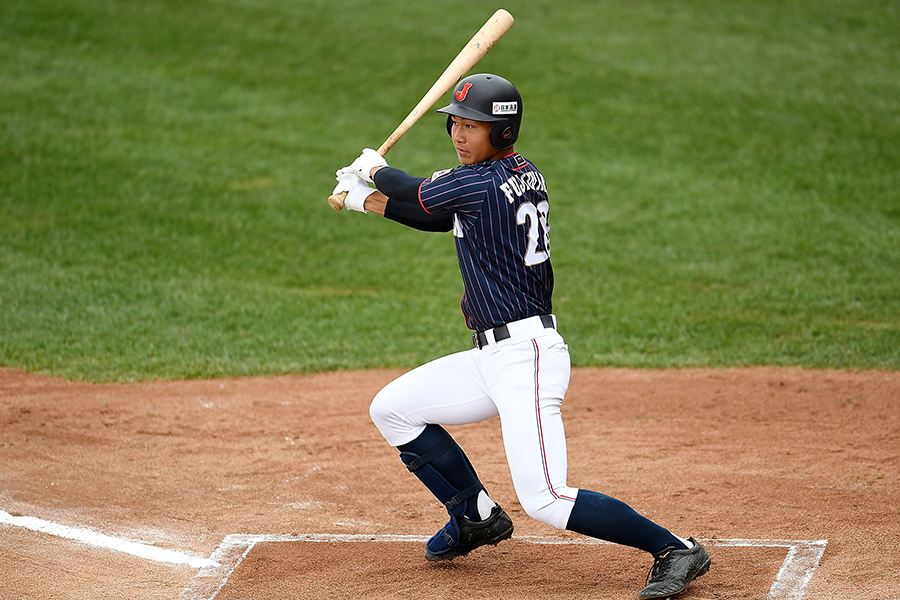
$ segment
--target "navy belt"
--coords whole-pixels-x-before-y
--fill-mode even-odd
[[[495,343],[511,338],[508,325],[503,325],[490,330]],[[490,340],[485,331],[481,332],[475,332],[472,334],[474,347],[480,349],[490,344]],[[540,315],[539,319],[544,328],[555,328],[554,320],[551,315]]]

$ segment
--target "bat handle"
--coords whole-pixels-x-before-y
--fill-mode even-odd
[[[347,192],[341,192],[341,193],[329,196],[328,203],[334,210],[338,211],[342,210],[346,198],[348,194]]]

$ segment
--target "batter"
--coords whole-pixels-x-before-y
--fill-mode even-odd
[[[710,557],[694,538],[683,539],[644,517],[619,500],[593,491],[572,487],[567,482],[567,453],[561,408],[570,378],[570,356],[552,311],[553,273],[550,258],[549,198],[544,177],[533,163],[514,150],[522,120],[522,97],[513,84],[497,75],[479,74],[465,78],[455,87],[451,104],[436,111],[447,114],[446,126],[461,165],[423,179],[391,167],[376,151],[367,148],[351,165],[339,170],[337,192],[348,191],[344,207],[361,212],[372,212],[422,231],[452,231],[465,290],[460,305],[468,327],[473,331],[473,348],[434,360],[405,374],[383,388],[371,403],[370,416],[389,444],[399,449],[401,460],[446,507],[450,521],[426,543],[425,559],[446,560],[465,555],[480,546],[496,544],[512,536],[513,524],[506,512],[492,500],[466,455],[441,425],[465,425],[499,416],[506,455],[518,499],[529,516],[555,527],[647,551],[655,560],[640,598],[664,598],[678,593],[710,568]]]

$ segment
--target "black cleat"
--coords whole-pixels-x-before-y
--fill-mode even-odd
[[[705,548],[693,538],[688,539],[694,544],[693,548],[685,549],[667,548],[655,556],[655,561],[648,575],[647,585],[640,593],[640,599],[655,599],[671,597],[685,590],[689,583],[695,579],[707,573],[711,564],[711,560]]]
[[[451,560],[458,556],[463,556],[480,546],[496,544],[511,537],[513,530],[513,523],[507,514],[499,505],[495,504],[489,517],[482,521],[473,521],[465,516],[454,518],[439,532],[431,540],[426,547],[425,558],[430,561]],[[454,520],[458,530],[454,526]]]

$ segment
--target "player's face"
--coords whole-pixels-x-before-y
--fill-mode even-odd
[[[452,116],[451,137],[461,164],[473,164],[497,159],[508,153],[508,150],[499,150],[490,143],[490,137],[491,123],[475,121]]]

